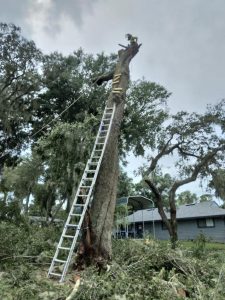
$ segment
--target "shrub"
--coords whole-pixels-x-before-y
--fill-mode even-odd
[[[203,233],[200,233],[196,238],[194,241],[193,253],[196,257],[200,258],[205,255],[206,245],[207,239]]]

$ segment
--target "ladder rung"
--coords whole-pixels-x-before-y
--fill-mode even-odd
[[[84,188],[90,188],[92,186],[81,186],[82,190]]]
[[[66,263],[66,261],[58,259],[54,259],[55,262]]]
[[[97,171],[93,170],[87,170],[86,173],[95,173]]]
[[[48,274],[51,274],[49,275],[57,276],[61,277],[63,275],[61,274],[56,273],[52,272]]]
[[[95,145],[104,145],[104,143],[98,143]]]
[[[106,107],[106,110],[113,110],[113,107]]]
[[[58,249],[64,250],[68,250],[69,252],[70,249],[71,248],[59,246]]]
[[[78,227],[78,225],[74,224],[66,224],[67,227]]]
[[[81,214],[74,214],[72,213],[69,215],[74,216],[81,216]]]
[[[97,152],[104,150],[102,149],[95,149],[95,151],[99,151]]]
[[[89,162],[89,165],[93,165],[97,166],[99,164],[96,162]]]
[[[74,236],[68,235],[63,235],[64,238],[74,238]]]

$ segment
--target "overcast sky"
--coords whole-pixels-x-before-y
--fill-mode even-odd
[[[143,45],[131,65],[131,76],[133,80],[144,77],[148,80],[160,83],[170,91],[172,95],[169,101],[169,106],[172,112],[179,110],[198,111],[203,111],[208,103],[215,103],[225,97],[225,0],[103,0],[0,0],[0,20],[4,22],[12,22],[21,27],[23,35],[35,41],[36,45],[46,53],[58,50],[66,55],[81,47],[87,52],[93,53],[102,52],[110,53],[118,50],[118,43],[126,43],[124,35],[128,33],[138,36],[139,40]]]

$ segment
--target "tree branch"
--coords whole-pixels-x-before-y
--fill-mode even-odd
[[[210,161],[217,153],[218,152],[225,149],[225,145],[221,145],[223,146],[217,148],[212,151],[207,153],[200,161],[199,163],[195,165],[194,170],[193,170],[191,175],[188,177],[182,180],[175,181],[173,185],[170,190],[171,198],[174,194],[175,195],[176,190],[181,186],[191,182],[195,181],[198,175],[204,166],[206,166]]]
[[[121,44],[117,44],[120,46],[126,49],[129,47]]]
[[[161,151],[154,157],[156,158],[152,158],[151,165],[150,163],[149,171],[151,172],[155,169],[158,162],[162,157],[162,156],[167,155],[173,152],[173,150],[174,150],[179,147],[180,143],[177,143],[172,146],[171,147],[167,149],[167,148],[173,137],[172,135],[171,137],[163,147]]]
[[[191,156],[196,158],[200,158],[201,156],[193,154],[194,153],[187,152],[183,150],[179,145],[178,147],[177,147],[180,153],[184,155]]]
[[[11,85],[14,80],[16,80],[21,77],[24,76],[25,72],[23,72],[23,73],[17,76],[12,76],[10,80],[9,78],[7,79],[6,80],[7,84],[6,82],[5,84],[1,90],[0,93],[2,93],[5,89]]]
[[[92,79],[92,83],[99,85],[101,85],[103,82],[108,81],[113,79],[114,74],[114,70],[110,72],[102,75],[99,75],[99,76]]]

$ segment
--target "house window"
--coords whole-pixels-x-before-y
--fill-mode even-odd
[[[213,218],[208,218],[204,219],[201,219],[197,220],[197,224],[199,228],[215,227],[215,223]]]

